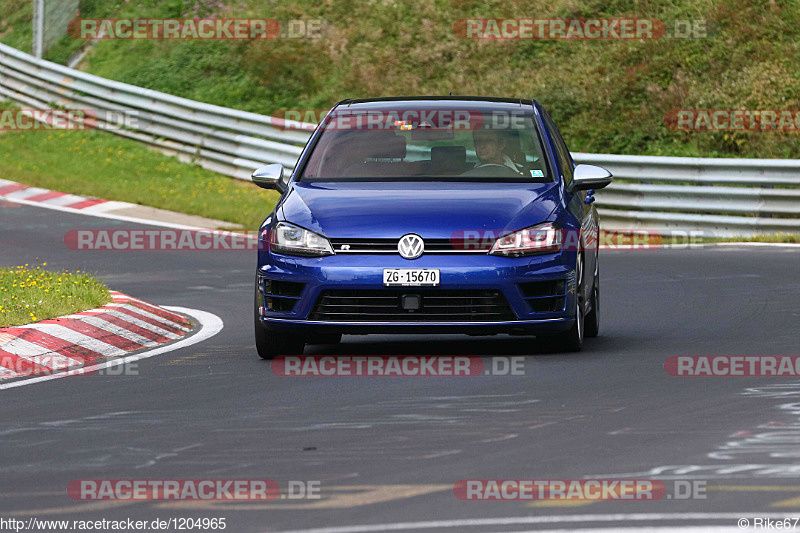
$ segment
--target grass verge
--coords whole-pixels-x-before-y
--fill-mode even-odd
[[[746,237],[741,237],[723,238],[717,239],[717,242],[751,242],[774,243],[786,243],[791,244],[796,243],[800,243],[800,234],[789,234],[780,232],[782,233],[763,235],[758,235]]]
[[[0,327],[6,327],[26,324],[83,311],[104,305],[111,300],[108,288],[100,281],[86,273],[65,271],[59,272],[44,270],[46,263],[33,267],[27,264],[14,267],[0,267]]]
[[[136,142],[98,131],[58,130],[27,132],[8,131],[0,134],[0,175],[5,179],[58,191],[122,201],[221,220],[250,229],[257,228],[272,209],[278,197],[277,192],[260,189],[251,183],[233,179],[148,149]]]
[[[655,247],[666,245],[678,245],[693,246],[723,242],[739,242],[743,243],[752,242],[789,244],[800,243],[800,234],[782,233],[733,237],[705,237],[701,235],[694,235],[682,234],[672,235],[668,233],[663,234],[655,232],[650,235],[646,233],[633,234],[622,232],[612,231],[601,237],[601,244],[607,244],[619,246],[629,245],[640,247],[650,246]]]

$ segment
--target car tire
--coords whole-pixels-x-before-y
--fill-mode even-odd
[[[585,331],[585,322],[583,300],[581,296],[583,280],[583,259],[580,253],[576,261],[576,281],[575,296],[574,300],[575,304],[575,321],[569,330],[557,334],[551,335],[546,338],[546,342],[548,347],[555,351],[562,352],[578,352],[582,350]]]
[[[594,277],[592,294],[590,303],[591,305],[591,311],[585,316],[585,337],[597,337],[599,333],[600,322],[600,318],[599,314],[600,310],[599,281],[599,257],[596,261],[596,267]]]
[[[279,334],[265,328],[261,322],[258,307],[258,286],[256,288],[254,307],[254,318],[255,344],[258,355],[263,359],[269,360],[282,355],[302,355],[305,345],[304,341],[295,335],[283,334]]]

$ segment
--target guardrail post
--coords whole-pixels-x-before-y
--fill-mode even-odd
[[[33,0],[33,55],[37,58],[42,58],[43,54],[44,38],[44,0]]]

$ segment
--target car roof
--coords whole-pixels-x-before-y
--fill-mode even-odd
[[[413,97],[389,97],[358,99],[349,99],[339,102],[335,108],[356,110],[385,109],[394,109],[398,110],[411,109],[483,109],[497,111],[516,111],[530,109],[537,101],[530,99],[491,97],[463,96],[415,96]]]

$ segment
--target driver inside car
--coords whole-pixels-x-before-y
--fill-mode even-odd
[[[476,154],[479,160],[475,167],[478,168],[487,165],[499,165],[506,166],[518,173],[523,174],[522,170],[505,152],[507,143],[507,139],[501,132],[483,129],[479,129],[473,132],[473,138]]]

